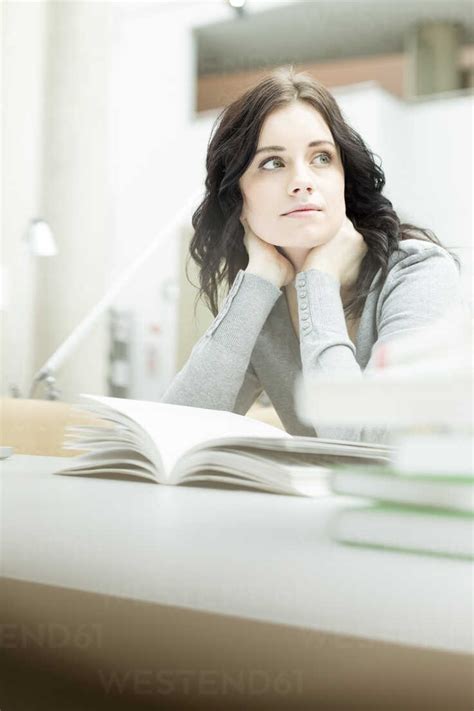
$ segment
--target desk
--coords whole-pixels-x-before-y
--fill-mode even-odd
[[[334,496],[316,499],[200,487],[165,487],[146,483],[56,476],[64,461],[60,458],[16,455],[2,463],[2,532],[3,618],[9,622],[7,649],[25,649],[25,625],[41,624],[42,643],[35,642],[42,660],[54,658],[59,665],[71,665],[85,679],[114,668],[129,672],[126,692],[137,693],[137,683],[141,684],[140,702],[158,698],[156,677],[137,676],[137,671],[169,670],[173,679],[167,701],[184,694],[208,708],[223,708],[217,697],[225,670],[238,672],[251,697],[245,698],[245,708],[263,708],[266,700],[272,708],[305,708],[310,699],[318,709],[471,708],[470,689],[471,674],[473,565],[469,562],[340,546],[327,536],[328,519],[349,500]],[[242,687],[233,694],[226,687],[225,708],[242,708]],[[52,642],[53,622],[64,632],[61,646]],[[180,673],[189,670],[194,691],[185,691]],[[251,672],[260,672],[261,693],[252,688]],[[88,636],[81,649],[79,625]]]

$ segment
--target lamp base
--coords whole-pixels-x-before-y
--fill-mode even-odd
[[[34,379],[31,388],[29,398],[33,398],[38,385],[42,382],[44,382],[46,391],[44,399],[51,400],[59,400],[60,398],[61,391],[56,385],[56,379],[50,370],[43,370],[38,373]]]

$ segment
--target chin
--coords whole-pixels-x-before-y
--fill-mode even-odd
[[[319,246],[326,243],[330,238],[312,235],[304,236],[301,235],[296,237],[294,236],[289,239],[283,240],[277,245],[286,248],[291,248],[310,249],[314,247]]]

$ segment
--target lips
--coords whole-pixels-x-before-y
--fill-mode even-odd
[[[288,212],[283,214],[283,216],[299,212],[313,211],[321,211],[321,208],[318,207],[314,205],[310,205],[306,206],[302,206],[294,209]]]

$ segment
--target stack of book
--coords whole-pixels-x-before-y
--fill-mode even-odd
[[[383,468],[373,465],[334,468],[329,485],[336,494],[357,497],[357,502],[337,512],[330,524],[330,534],[336,540],[343,543],[472,559],[474,555],[474,502],[473,437],[468,435],[417,434],[401,437],[390,468]]]
[[[436,323],[405,338],[384,343],[372,356],[373,368],[359,376],[320,376],[300,386],[297,396],[301,418],[307,422],[385,428],[393,450],[389,467],[369,466],[335,467],[331,477],[331,489],[339,494],[358,497],[358,502],[339,512],[332,523],[332,535],[338,542],[472,558],[474,545],[473,400],[473,312],[464,306],[452,312]]]

